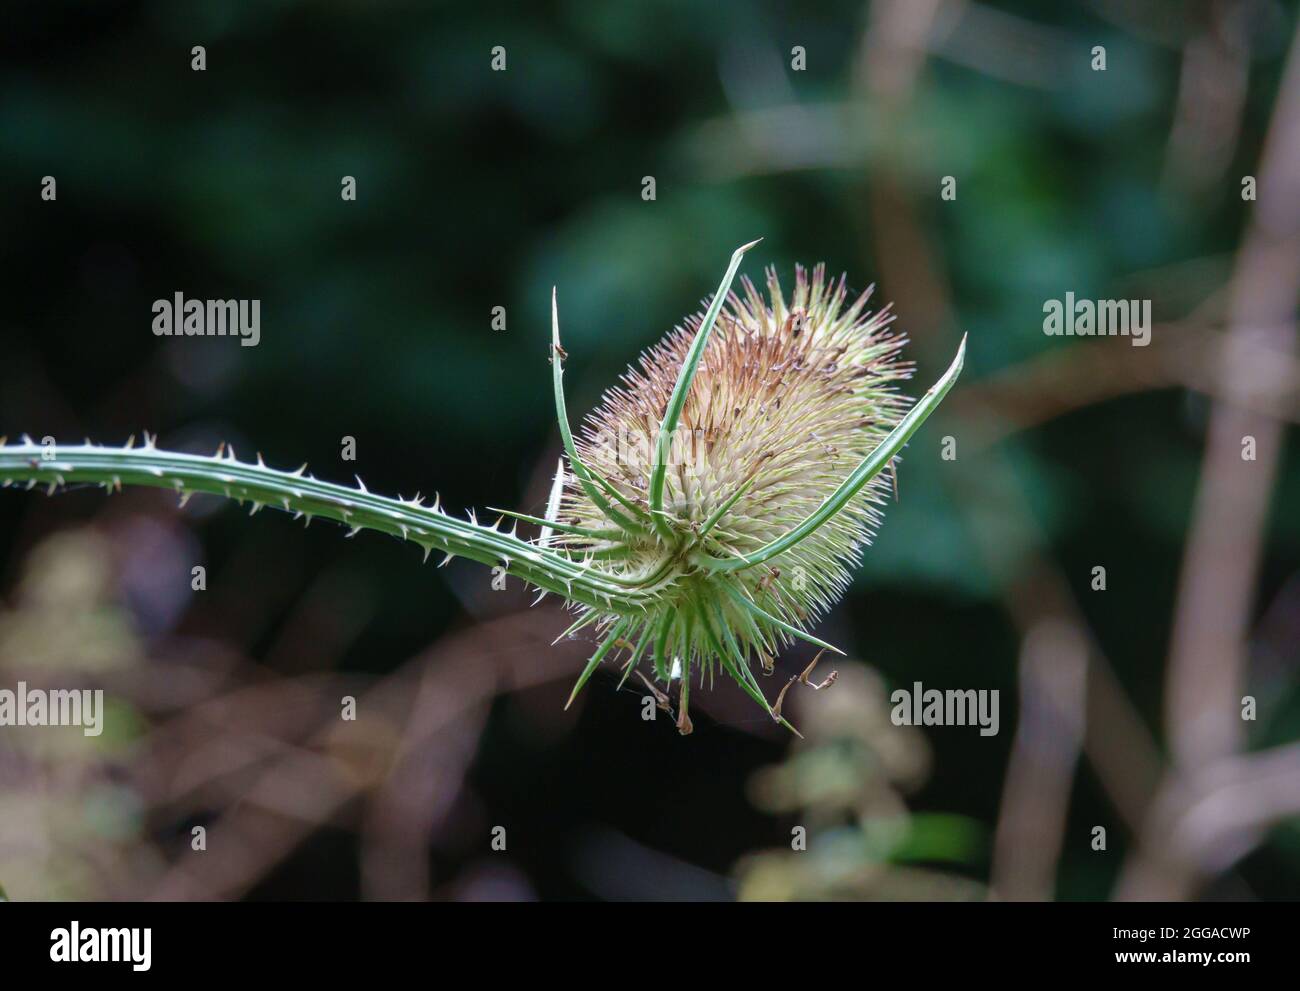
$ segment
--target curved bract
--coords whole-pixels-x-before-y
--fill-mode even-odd
[[[841,596],[880,520],[896,456],[952,386],[962,367],[965,340],[945,375],[914,405],[896,390],[910,374],[888,310],[868,311],[869,290],[850,302],[843,278],[829,283],[822,267],[797,271],[788,300],[773,270],[768,271],[765,297],[747,278],[734,293],[731,286],[748,244],[738,250],[706,311],[688,320],[645,354],[606,395],[575,438],[564,404],[558,306],[552,301],[552,375],[564,453],[544,518],[496,510],[542,529],[535,539],[450,515],[435,501],[395,499],[316,479],[303,468],[290,472],[242,461],[225,444],[211,457],[164,451],[147,434],[142,447],[0,441],[0,481],[55,491],[69,483],[171,488],[184,501],[197,491],[288,511],[307,521],[325,517],[351,529],[380,531],[443,553],[500,567],[542,591],[560,595],[579,612],[570,632],[591,627],[600,643],[574,689],[574,696],[601,662],[623,654],[624,677],[644,659],[660,682],[680,681],[678,728],[689,733],[688,694],[692,673],[711,676],[718,666],[778,720],[751,671],[755,661],[770,669],[772,655],[795,637],[835,650],[806,631]]]

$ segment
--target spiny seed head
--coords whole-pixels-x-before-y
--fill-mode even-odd
[[[640,579],[657,594],[647,614],[628,618],[579,606],[598,630],[627,619],[619,638],[629,647],[642,644],[660,679],[721,663],[744,686],[753,660],[763,662],[839,600],[882,517],[882,508],[893,486],[892,469],[878,473],[824,525],[762,564],[720,571],[712,563],[755,553],[807,519],[896,426],[910,404],[896,389],[912,370],[898,355],[905,338],[890,331],[891,313],[867,310],[870,289],[849,303],[844,279],[828,283],[820,264],[810,276],[798,266],[793,294],[787,301],[774,268],[767,271],[767,298],[746,278],[726,300],[689,387],[667,454],[659,526],[652,514],[651,482],[660,428],[704,314],[691,317],[643,355],[586,420],[576,444],[580,462],[622,496],[568,474],[558,519],[605,537],[557,533],[552,542],[609,574]]]

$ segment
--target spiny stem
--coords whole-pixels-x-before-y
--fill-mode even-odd
[[[23,443],[5,446],[0,441],[0,480],[5,487],[26,482],[27,487],[46,486],[50,492],[71,483],[97,483],[111,490],[133,485],[172,489],[184,500],[197,491],[253,503],[254,511],[266,505],[310,519],[327,518],[351,528],[350,534],[371,529],[414,542],[426,550],[462,556],[488,566],[504,566],[507,572],[537,587],[589,605],[627,615],[641,615],[655,596],[626,579],[597,572],[566,556],[473,521],[458,519],[442,511],[436,501],[432,507],[317,480],[301,468],[294,472],[275,470],[261,462],[242,463],[225,446],[213,457],[158,450],[149,439],[144,447],[105,447],[88,444],[44,446],[25,438]]]

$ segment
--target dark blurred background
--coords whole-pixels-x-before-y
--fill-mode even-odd
[[[1300,464],[1284,437],[1300,413],[1294,352],[1300,155],[1295,4],[1275,2],[550,3],[57,2],[7,5],[0,28],[1,434],[120,443],[148,428],[169,448],[237,450],[389,494],[438,491],[451,509],[502,505],[540,514],[558,453],[547,367],[548,293],[557,284],[575,422],[624,367],[711,293],[734,247],[761,235],[742,272],[820,262],[895,306],[923,390],[969,332],[969,358],[959,387],[908,448],[884,526],[849,595],[818,631],[850,651],[833,690],[789,695],[802,743],[779,730],[729,683],[698,694],[694,735],[641,719],[641,692],[602,672],[567,713],[562,706],[591,643],[550,644],[569,619],[474,565],[424,566],[411,546],[197,499],[183,510],[157,491],[0,496],[0,681],[104,686],[111,704],[106,734],[0,732],[0,880],[12,898],[470,899],[475,898],[1279,898],[1300,896]],[[151,303],[179,291],[191,297],[261,299],[261,343],[153,336]],[[1001,732],[892,726],[887,693],[912,685],[1001,690]],[[1153,343],[1045,336],[1042,305],[1070,290],[1080,297],[1152,299]],[[811,655],[792,648],[766,685],[770,697]],[[341,696],[358,698],[358,721],[339,720]],[[193,565],[207,567],[208,590],[190,591]],[[339,460],[342,437],[356,438],[357,462]],[[1242,177],[1258,178],[1259,201],[1243,201]],[[356,202],[340,199],[341,177],[356,177]]]

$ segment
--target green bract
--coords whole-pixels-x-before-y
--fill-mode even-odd
[[[896,388],[911,370],[898,356],[904,338],[890,332],[888,311],[867,312],[868,292],[849,304],[843,279],[829,284],[820,265],[809,275],[799,268],[789,301],[771,270],[765,299],[746,278],[738,295],[730,289],[748,244],[738,249],[707,311],[672,331],[611,389],[575,439],[565,409],[557,306],[552,300],[552,373],[564,451],[544,519],[498,510],[541,529],[536,539],[448,515],[435,500],[394,499],[314,479],[303,467],[291,473],[240,461],[225,444],[209,457],[163,451],[147,433],[142,447],[22,443],[0,446],[0,480],[55,490],[69,482],[96,482],[111,490],[127,484],[173,488],[184,501],[197,491],[283,509],[307,520],[324,517],[353,528],[383,531],[432,550],[500,567],[544,592],[559,594],[579,612],[568,632],[591,627],[601,642],[574,688],[574,696],[603,660],[623,656],[624,678],[644,660],[660,682],[680,681],[678,728],[689,733],[688,701],[692,673],[711,676],[719,666],[776,719],[752,671],[796,637],[835,650],[806,631],[841,595],[880,518],[889,479],[881,474],[942,399],[961,371],[965,341],[943,377],[911,408]]]

